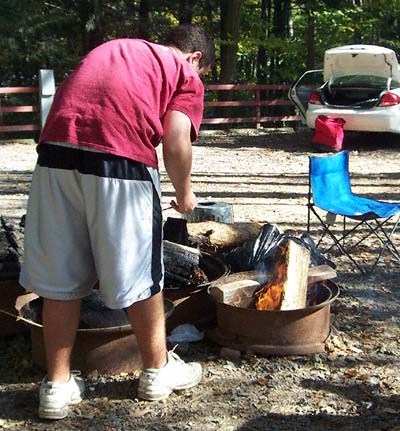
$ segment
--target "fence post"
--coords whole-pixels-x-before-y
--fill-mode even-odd
[[[41,69],[39,72],[39,91],[40,113],[40,124],[42,129],[45,123],[53,101],[54,95],[56,90],[54,76],[54,71],[50,69]]]
[[[0,109],[0,125],[1,127],[3,124],[3,113]],[[1,131],[0,133],[0,139],[1,141],[4,137],[4,135]],[[0,107],[1,108],[2,103],[1,94],[0,97]]]
[[[260,123],[261,113],[260,101],[261,99],[260,94],[260,90],[258,89],[255,90],[256,102],[257,102],[256,109],[256,127],[257,129],[261,127],[261,121]]]

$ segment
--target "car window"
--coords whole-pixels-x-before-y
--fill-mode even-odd
[[[396,80],[392,80],[391,83],[390,87],[391,89],[396,88],[400,88],[400,82]]]

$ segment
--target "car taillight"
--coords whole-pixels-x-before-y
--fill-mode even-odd
[[[320,105],[322,104],[319,93],[317,91],[313,91],[310,95],[308,101],[308,103],[313,104]]]
[[[392,106],[396,105],[400,103],[400,98],[397,94],[390,92],[386,92],[381,98],[380,102],[379,102],[378,106],[385,107]]]

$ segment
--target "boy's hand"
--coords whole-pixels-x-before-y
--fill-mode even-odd
[[[197,199],[194,193],[193,192],[189,192],[181,198],[177,197],[176,201],[172,200],[170,203],[171,207],[180,213],[183,214],[191,212],[197,205]]]

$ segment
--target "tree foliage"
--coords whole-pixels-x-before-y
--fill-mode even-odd
[[[218,61],[209,80],[215,82],[279,83],[292,81],[307,68],[321,66],[324,51],[330,47],[355,43],[374,44],[390,47],[400,54],[400,0],[181,0],[48,0],[44,1],[24,0],[2,0],[0,14],[0,85],[30,85],[35,80],[38,68],[51,68],[55,70],[57,79],[61,80],[87,52],[102,42],[119,37],[140,37],[157,42],[161,40],[166,30],[179,23],[194,22],[205,26],[216,42]]]

